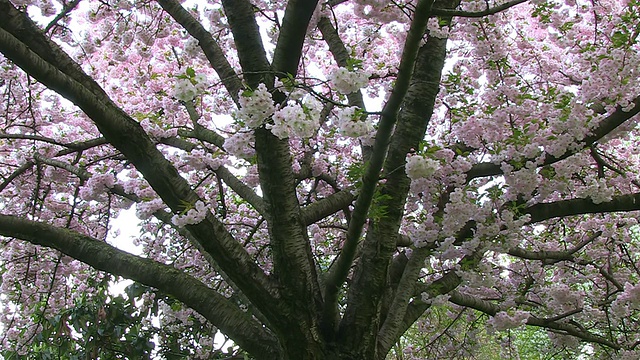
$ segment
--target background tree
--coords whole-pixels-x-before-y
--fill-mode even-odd
[[[482,341],[497,331],[507,343],[512,333],[531,338],[541,335],[568,354],[587,350],[603,358],[640,358],[640,271],[636,211],[640,209],[637,133],[640,14],[636,0],[573,1],[333,0],[224,0],[184,6],[177,1],[0,1],[1,102],[0,167],[2,258],[2,346],[10,356],[42,350],[57,356],[212,358],[245,352],[258,359],[384,359],[390,352],[407,357],[480,357]],[[141,234],[133,240],[141,255],[123,252],[107,240],[115,216],[135,205]],[[125,298],[107,294],[108,282],[120,277],[136,281]],[[224,353],[214,349],[213,337],[219,330],[239,347]],[[526,336],[524,325],[540,329]]]

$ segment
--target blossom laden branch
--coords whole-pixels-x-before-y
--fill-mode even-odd
[[[637,97],[631,102],[634,106],[630,109],[623,109],[619,106],[613,113],[603,119],[591,133],[591,135],[587,136],[579,142],[580,145],[579,150],[569,149],[563,154],[557,157],[546,153],[540,166],[549,165],[565,159],[592,145],[600,140],[620,126],[637,115],[640,111],[640,97]],[[488,162],[475,164],[467,173],[467,180],[482,177],[499,175],[503,173],[500,164]],[[535,161],[535,159],[527,159],[524,161]]]
[[[517,0],[513,1],[510,1],[494,7],[487,6],[485,10],[474,12],[469,11],[451,10],[447,9],[435,8],[432,10],[432,14],[438,16],[455,17],[459,17],[478,18],[487,16],[499,13],[519,4],[520,4],[525,2],[529,0]]]
[[[517,247],[509,249],[508,254],[517,257],[530,260],[538,260],[543,261],[544,264],[552,264],[561,261],[570,261],[574,260],[574,254],[579,251],[587,245],[592,242],[602,234],[602,231],[598,231],[569,250],[560,251],[552,251],[548,250],[532,251]]]
[[[548,319],[538,318],[532,315],[526,320],[525,324],[557,331],[563,334],[574,336],[585,341],[601,344],[609,347],[613,349],[621,349],[620,345],[609,339],[596,334],[591,333],[577,326],[552,319]],[[455,304],[472,308],[492,316],[494,316],[503,310],[501,307],[491,302],[453,290],[450,294],[450,301]]]
[[[68,99],[81,108],[95,123],[105,138],[126,156],[138,169],[170,208],[177,213],[181,212],[184,201],[195,202],[198,198],[186,181],[159,151],[141,126],[115,105],[99,86],[89,77],[63,52],[52,43],[38,35],[28,39],[36,46],[46,44],[45,48],[39,47],[35,49],[27,46],[4,29],[5,23],[0,21],[0,51],[9,59],[39,81]],[[218,263],[255,303],[262,305],[265,313],[274,312],[278,304],[271,301],[264,301],[275,296],[271,282],[248,254],[219,221],[212,216],[207,216],[206,220],[199,224],[189,226],[189,230],[199,242],[203,249],[212,255]],[[46,53],[45,49],[56,53],[57,57],[47,56],[48,62],[33,52]],[[61,72],[56,65],[63,66],[66,72]],[[0,13],[0,18],[10,12],[9,8],[5,13]],[[0,6],[5,5],[3,0]]]

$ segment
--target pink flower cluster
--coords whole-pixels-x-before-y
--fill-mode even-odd
[[[495,314],[488,322],[492,329],[498,331],[502,331],[519,327],[526,323],[530,316],[529,312],[518,310],[511,312],[501,311]]]

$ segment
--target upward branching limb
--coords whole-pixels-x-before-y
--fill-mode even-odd
[[[327,278],[325,290],[325,298],[334,303],[342,283],[345,281],[354,259],[363,228],[370,208],[389,144],[389,140],[396,122],[400,106],[409,87],[420,43],[425,32],[433,0],[423,0],[418,3],[414,19],[412,20],[401,58],[397,80],[389,98],[383,109],[371,156],[362,179],[362,185],[356,201],[342,251]]]
[[[311,17],[317,5],[318,0],[288,0],[274,54],[272,66],[276,73],[281,74],[289,74],[295,77],[297,73],[300,61],[302,49]]]
[[[213,68],[217,73],[235,103],[238,104],[239,94],[243,87],[240,79],[227,60],[222,49],[208,31],[177,1],[173,0],[157,0],[160,5],[172,18],[186,29],[190,35],[197,39],[202,50]]]
[[[414,252],[404,271],[398,271],[395,279],[389,279],[388,268],[392,255],[396,251],[397,234],[405,212],[405,203],[410,187],[410,181],[404,171],[395,171],[391,169],[402,169],[406,161],[407,154],[419,147],[429,123],[439,89],[440,79],[446,56],[446,39],[423,35],[427,36],[426,43],[419,47],[409,86],[402,102],[402,106],[397,115],[397,120],[383,167],[386,171],[384,185],[380,185],[378,190],[381,195],[380,205],[385,208],[385,216],[370,222],[365,240],[361,257],[351,285],[349,305],[362,303],[364,297],[375,299],[385,296],[384,303],[390,303],[384,316],[384,323],[376,325],[375,332],[393,333],[401,325],[405,310],[412,295],[411,289],[418,278],[424,255],[420,251]],[[361,305],[356,307],[359,316],[370,318],[376,307],[369,309]],[[389,290],[386,286],[388,281],[399,282],[397,288]],[[443,2],[443,6],[454,8],[459,3],[456,1]]]
[[[291,333],[290,338],[305,343],[317,343],[317,308],[321,307],[322,299],[316,267],[308,238],[306,227],[301,218],[301,211],[296,192],[296,181],[292,165],[291,150],[288,139],[280,139],[264,126],[254,130],[256,156],[261,188],[265,205],[273,265],[273,276],[281,287],[282,304],[287,315],[271,321],[283,324],[279,331]],[[264,83],[268,89],[273,90],[273,98],[276,104],[282,104],[286,99],[285,95],[273,87],[276,76],[288,74],[295,77],[309,20],[315,8],[315,1],[290,1],[284,13],[284,21],[275,50],[273,65],[268,63],[252,5],[248,0],[223,0],[223,7],[234,37],[239,59],[249,87],[254,88],[260,83]]]
[[[344,43],[340,37],[337,30],[327,17],[322,17],[319,21],[317,26],[329,48],[330,51],[337,63],[340,67],[348,67],[348,62],[351,57]],[[346,95],[351,106],[355,106],[361,109],[366,110],[363,97],[361,91],[357,91]],[[365,162],[369,160],[372,151],[370,146],[362,146],[362,154]]]
[[[418,287],[415,288],[415,296],[408,305],[401,323],[399,327],[388,328],[389,331],[380,334],[378,338],[378,354],[387,354],[391,348],[409,328],[413,324],[431,307],[430,303],[423,301],[420,294],[425,293],[429,298],[433,298],[439,295],[446,294],[452,291],[460,285],[462,280],[456,272],[449,270],[443,276],[422,288]],[[462,259],[466,261],[467,268],[475,266],[480,260],[478,254],[473,254]],[[464,262],[462,260],[458,263]]]
[[[266,83],[268,88],[271,88],[273,82],[272,78],[269,74],[271,69],[263,46],[259,28],[253,10],[252,4],[247,0],[223,0],[222,4],[234,38],[239,59],[244,75],[244,79],[250,88],[256,88],[259,83]]]

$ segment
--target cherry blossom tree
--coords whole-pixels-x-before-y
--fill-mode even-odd
[[[384,359],[391,353],[400,358],[472,358],[485,339],[531,329],[556,348],[577,354],[584,350],[601,358],[640,358],[640,244],[637,218],[640,207],[638,116],[640,109],[640,10],[638,0],[463,0],[213,0],[206,2],[103,0],[0,0],[0,123],[1,347],[21,356],[46,346],[73,353],[83,342],[97,344],[87,358],[170,357],[171,350],[193,359],[225,355],[213,339],[223,333],[241,351],[256,359]],[[114,218],[133,207],[139,222],[138,255],[118,249],[112,239]],[[124,297],[108,294],[109,283],[121,279],[133,280]]]

